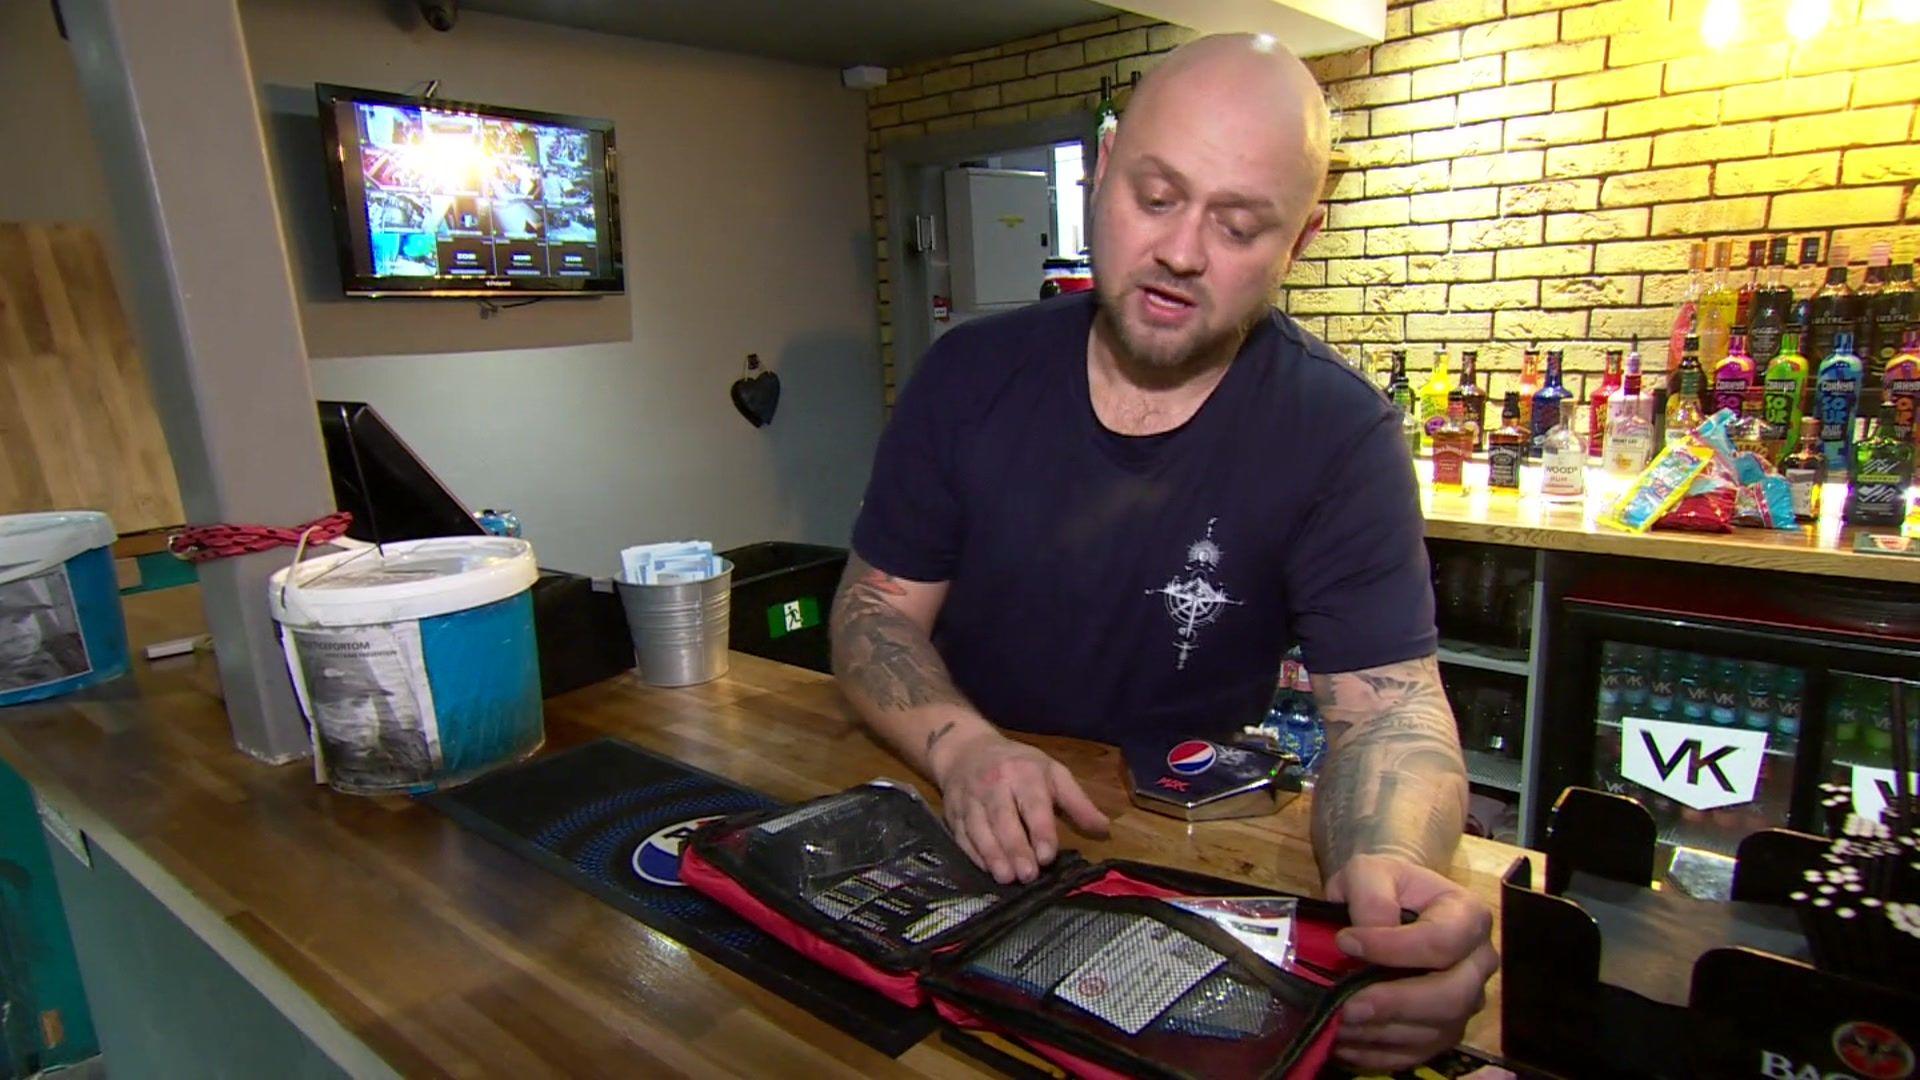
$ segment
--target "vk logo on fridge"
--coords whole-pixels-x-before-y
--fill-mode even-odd
[[[1212,743],[1202,740],[1187,740],[1176,745],[1167,753],[1167,766],[1180,775],[1195,775],[1204,772],[1214,764],[1218,752]]]
[[[1621,773],[1626,779],[1693,809],[1708,810],[1746,803],[1755,799],[1767,738],[1765,731],[1645,719],[1629,716],[1622,723]]]

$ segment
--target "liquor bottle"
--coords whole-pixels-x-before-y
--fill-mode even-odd
[[[1589,439],[1589,456],[1603,458],[1608,416],[1609,401],[1620,391],[1622,385],[1623,351],[1616,348],[1607,350],[1605,354],[1605,365],[1601,385],[1594,392],[1590,402]]]
[[[1734,726],[1739,719],[1742,684],[1742,664],[1737,660],[1722,658],[1714,662],[1712,680],[1709,686],[1709,719],[1713,724],[1721,726]]]
[[[1915,441],[1916,420],[1920,420],[1920,327],[1910,327],[1906,331],[1897,354],[1886,367],[1883,390],[1886,400],[1893,410],[1894,438],[1910,443]]]
[[[1804,346],[1811,331],[1811,298],[1820,286],[1824,272],[1820,266],[1819,248],[1821,243],[1817,236],[1802,239],[1799,258],[1795,270],[1794,301],[1789,310],[1789,325],[1796,327],[1801,334]]]
[[[1740,726],[1753,730],[1772,732],[1775,724],[1774,688],[1777,676],[1775,664],[1757,661],[1748,663],[1740,710]]]
[[[1747,353],[1744,333],[1737,327],[1730,338],[1727,355],[1713,366],[1712,412],[1730,408],[1737,416],[1745,415],[1748,409],[1749,398],[1756,385],[1754,360]]]
[[[1670,377],[1680,364],[1685,337],[1698,334],[1699,326],[1699,305],[1707,290],[1706,267],[1707,245],[1703,242],[1696,242],[1691,246],[1689,261],[1690,276],[1686,291],[1674,317],[1670,333],[1667,369]]]
[[[1641,357],[1636,347],[1626,358],[1621,390],[1609,400],[1609,415],[1603,457],[1608,472],[1617,476],[1637,476],[1651,458],[1654,439],[1650,398],[1642,392]]]
[[[1802,729],[1805,688],[1805,673],[1800,667],[1779,667],[1773,688],[1774,732],[1781,742],[1778,748],[1789,753],[1795,748]]]
[[[1445,413],[1440,422],[1431,432],[1433,471],[1433,487],[1436,492],[1459,494],[1464,492],[1464,467],[1472,452],[1472,437],[1466,425],[1464,398],[1455,390],[1449,396]]]
[[[1518,391],[1520,395],[1521,409],[1520,426],[1531,433],[1531,414],[1533,398],[1540,387],[1540,354],[1537,343],[1523,351],[1523,359]]]
[[[1799,353],[1797,332],[1785,331],[1778,355],[1766,368],[1761,415],[1766,426],[1764,437],[1772,448],[1771,458],[1777,461],[1799,442],[1799,425],[1808,378],[1808,363]]]
[[[1730,276],[1731,242],[1718,241],[1714,250],[1714,276],[1712,284],[1699,301],[1700,362],[1710,369],[1726,355],[1738,301],[1738,291]]]
[[[1848,268],[1845,262],[1845,249],[1837,246],[1829,250],[1833,264],[1827,268],[1825,281],[1809,300],[1809,338],[1807,344],[1810,356],[1825,357],[1831,352],[1836,335],[1843,332],[1858,340],[1854,330],[1858,314],[1856,293],[1848,286]]]
[[[1690,723],[1708,723],[1711,707],[1711,687],[1710,660],[1701,654],[1685,653],[1678,682],[1681,720]]]
[[[1779,353],[1781,338],[1793,300],[1791,288],[1783,281],[1783,268],[1786,260],[1789,237],[1774,237],[1768,253],[1768,282],[1755,296],[1749,318],[1748,348],[1758,366],[1768,365]]]
[[[1542,495],[1546,501],[1556,503],[1583,502],[1585,495],[1586,444],[1575,432],[1576,413],[1579,405],[1577,399],[1566,397],[1555,400],[1559,411],[1559,419],[1546,434],[1543,446]],[[1549,406],[1547,402],[1536,402],[1536,415]]]
[[[1559,403],[1571,395],[1563,384],[1563,351],[1548,350],[1544,385],[1535,393],[1531,418],[1533,437],[1529,456],[1537,459],[1543,454],[1546,434],[1560,419]]]
[[[1920,303],[1917,303],[1911,262],[1891,266],[1888,284],[1871,301],[1863,312],[1863,325],[1872,326],[1873,340],[1866,355],[1865,385],[1873,389],[1885,385],[1884,374],[1891,362],[1905,350],[1904,335],[1920,311]]]
[[[1781,473],[1789,485],[1796,520],[1805,523],[1817,521],[1821,507],[1821,498],[1827,475],[1826,458],[1820,447],[1819,424],[1813,416],[1803,418],[1799,428],[1800,440],[1799,448],[1785,457],[1781,464]]]
[[[1406,371],[1406,349],[1393,349],[1390,354],[1390,374],[1384,390],[1391,402],[1403,412],[1413,412],[1413,390]]]
[[[1878,326],[1874,314],[1888,282],[1889,243],[1877,243],[1870,251],[1862,285],[1855,295],[1856,322],[1853,328],[1856,336],[1856,351],[1862,363],[1862,391],[1877,391],[1881,385],[1880,373],[1884,371],[1884,362],[1877,365]],[[1904,324],[1895,331],[1905,330]]]
[[[1816,412],[1820,421],[1820,435],[1822,450],[1826,457],[1829,476],[1845,475],[1851,465],[1850,445],[1853,435],[1853,422],[1858,410],[1860,394],[1860,363],[1854,352],[1853,336],[1845,331],[1836,333],[1831,352],[1821,363],[1817,373],[1815,394]]]
[[[1108,77],[1102,76],[1100,80],[1100,95],[1094,110],[1094,137],[1095,154],[1094,163],[1097,168],[1102,148],[1108,136],[1117,129],[1118,119],[1118,111],[1112,97],[1112,84]]]
[[[1471,433],[1475,452],[1484,451],[1488,400],[1488,393],[1480,386],[1477,365],[1478,350],[1467,349],[1462,352],[1462,367],[1456,389],[1463,399],[1465,422]]]
[[[1657,651],[1648,684],[1648,692],[1646,704],[1649,718],[1663,720],[1673,719],[1677,706],[1678,684],[1682,663],[1682,656],[1678,651],[1663,649]]]
[[[1878,405],[1874,417],[1861,416],[1858,421],[1859,429],[1852,451],[1852,468],[1844,520],[1854,524],[1879,525],[1900,525],[1904,516],[1906,491],[1912,479],[1914,450],[1913,443],[1895,438],[1892,409],[1883,402]]]
[[[1422,446],[1431,448],[1431,435],[1445,419],[1448,406],[1448,396],[1452,386],[1447,353],[1444,348],[1435,348],[1432,372],[1418,390],[1418,412],[1423,434]]]
[[[1677,376],[1678,382],[1668,395],[1665,416],[1665,441],[1668,445],[1682,441],[1705,419],[1701,395],[1702,372],[1697,359],[1698,339],[1689,334],[1684,347],[1683,357]]]
[[[1489,470],[1489,487],[1491,491],[1512,494],[1519,492],[1521,468],[1530,442],[1530,432],[1520,426],[1520,394],[1516,391],[1507,391],[1501,411],[1501,427],[1487,434],[1487,450]]]
[[[1763,240],[1754,240],[1749,243],[1747,259],[1747,279],[1740,287],[1736,295],[1736,306],[1732,326],[1737,328],[1750,326],[1751,313],[1757,296],[1765,285],[1761,276],[1761,270],[1765,262],[1767,241]]]

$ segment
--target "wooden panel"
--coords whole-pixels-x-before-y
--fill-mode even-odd
[[[406,799],[346,797],[315,786],[308,766],[265,767],[232,749],[208,654],[137,665],[129,680],[51,702],[10,708],[0,730],[0,755],[265,992],[312,1037],[352,1040],[341,1056],[371,1053],[403,1075],[983,1077],[983,1069],[934,1037],[892,1061],[763,988]],[[644,686],[630,673],[546,702],[548,752],[612,734],[785,799],[806,798],[882,776],[913,779],[904,764],[869,739],[827,676],[736,653],[726,678],[679,690]],[[1130,806],[1114,748],[1058,738],[1032,739],[1072,770],[1114,825],[1106,841],[1068,840],[1090,858],[1142,859],[1305,892],[1318,892],[1304,798],[1265,818],[1186,824]],[[125,603],[134,645],[200,632],[204,625],[194,587],[130,596]],[[1497,907],[1499,876],[1522,850],[1472,837],[1464,841],[1449,875]],[[1498,978],[1467,1033],[1470,1045],[1498,1050]]]
[[[172,465],[154,407],[146,369],[118,299],[104,247],[90,228],[81,225],[0,223],[0,448],[0,513],[79,508],[105,510],[122,534],[181,524],[183,515]]]

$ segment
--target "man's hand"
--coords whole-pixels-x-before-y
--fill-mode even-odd
[[[928,769],[941,791],[946,823],[968,856],[1002,883],[1034,881],[1041,866],[1051,862],[1060,848],[1053,812],[1056,805],[1081,832],[1104,837],[1109,823],[1067,768],[1041,751],[984,728],[938,742],[929,751]]]
[[[1378,965],[1429,972],[1371,986],[1358,992],[1344,1005],[1336,1053],[1343,1064],[1360,1071],[1388,1071],[1410,1067],[1458,1044],[1469,1018],[1485,1005],[1484,986],[1500,963],[1491,943],[1492,915],[1489,908],[1459,885],[1433,871],[1396,856],[1354,855],[1326,884],[1328,898],[1347,903],[1352,926],[1335,939],[1343,952]],[[1401,925],[1402,908],[1417,913],[1416,922]]]

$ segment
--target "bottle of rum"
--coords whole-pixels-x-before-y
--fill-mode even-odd
[[[1785,329],[1793,298],[1791,289],[1783,280],[1783,269],[1787,259],[1789,237],[1780,236],[1773,238],[1767,254],[1768,279],[1764,287],[1755,294],[1748,322],[1748,349],[1758,366],[1765,367],[1779,354],[1782,333]]]
[[[1472,452],[1471,435],[1466,425],[1465,402],[1457,391],[1449,395],[1446,412],[1431,434],[1434,490],[1438,492],[1458,494],[1464,492],[1464,467]]]
[[[1730,338],[1727,355],[1714,365],[1710,413],[1729,408],[1738,416],[1746,415],[1749,397],[1756,385],[1754,360],[1747,353],[1744,333],[1737,327]]]
[[[1911,442],[1894,437],[1892,412],[1888,405],[1881,402],[1874,411],[1875,415],[1860,417],[1853,449],[1848,501],[1842,514],[1848,523],[1868,525],[1900,525],[1904,517],[1907,490],[1912,479],[1914,448]]]
[[[1642,390],[1641,357],[1636,347],[1626,358],[1621,389],[1608,402],[1608,419],[1603,457],[1608,472],[1617,476],[1635,476],[1645,467],[1652,454],[1654,438],[1650,399]]]
[[[1820,241],[1818,237],[1807,237],[1802,240],[1795,276],[1799,283],[1793,289],[1793,302],[1789,310],[1789,324],[1800,332],[1803,348],[1810,349],[1810,310],[1811,300],[1820,283]]]
[[[1749,243],[1746,266],[1747,278],[1738,291],[1735,311],[1732,325],[1737,328],[1749,327],[1753,305],[1759,292],[1765,287],[1760,273],[1766,261],[1766,240],[1754,240]]]
[[[1699,331],[1699,306],[1708,289],[1706,274],[1707,245],[1703,242],[1695,242],[1690,249],[1689,269],[1690,273],[1687,289],[1675,313],[1670,333],[1667,369],[1669,379],[1680,363],[1685,339],[1688,335],[1697,335]]]
[[[1801,437],[1798,449],[1785,457],[1781,464],[1782,477],[1789,483],[1796,520],[1804,523],[1817,521],[1820,513],[1822,492],[1827,476],[1826,458],[1820,447],[1818,421],[1809,415],[1800,424]]]
[[[1500,427],[1487,435],[1487,451],[1489,470],[1489,489],[1497,493],[1517,494],[1520,487],[1520,475],[1531,437],[1529,432],[1521,426],[1520,394],[1516,391],[1507,391],[1502,408]]]
[[[1702,371],[1697,359],[1698,340],[1690,335],[1685,344],[1682,362],[1676,377],[1679,382],[1668,394],[1665,416],[1665,440],[1668,445],[1684,440],[1705,418],[1701,402]]]
[[[1418,405],[1419,419],[1423,432],[1422,445],[1431,448],[1431,436],[1445,418],[1452,382],[1448,356],[1445,348],[1435,348],[1433,366],[1429,376],[1421,385],[1418,391]]]
[[[1461,394],[1465,411],[1465,421],[1472,435],[1474,450],[1478,452],[1485,449],[1485,439],[1488,402],[1489,393],[1480,386],[1477,366],[1478,350],[1462,350],[1462,364],[1457,390]]]
[[[1918,315],[1912,263],[1902,263],[1890,267],[1887,284],[1870,302],[1863,314],[1864,325],[1872,327],[1873,338],[1866,359],[1865,385],[1872,389],[1883,386],[1885,381],[1884,372],[1896,356],[1900,354],[1905,333]]]
[[[1605,364],[1601,384],[1591,397],[1588,441],[1589,457],[1603,457],[1608,417],[1608,409],[1611,398],[1620,391],[1623,380],[1623,349],[1606,349]]]
[[[1521,426],[1531,432],[1531,413],[1533,396],[1540,389],[1540,352],[1536,342],[1523,352],[1522,367],[1518,387],[1521,403]]]
[[[1547,352],[1544,384],[1534,395],[1531,419],[1533,436],[1530,457],[1538,459],[1543,454],[1546,435],[1560,419],[1559,403],[1572,395],[1563,382],[1563,350],[1554,349]]]
[[[1799,442],[1799,426],[1808,379],[1808,362],[1799,354],[1798,333],[1789,330],[1784,333],[1778,355],[1766,368],[1761,415],[1766,427],[1763,437],[1772,448],[1771,459],[1778,461]]]
[[[1916,420],[1920,418],[1920,328],[1908,328],[1905,333],[1900,348],[1885,370],[1884,387],[1885,398],[1893,412],[1894,438],[1910,443],[1915,441]]]
[[[1583,501],[1585,496],[1585,469],[1588,455],[1586,444],[1575,432],[1575,423],[1578,401],[1570,397],[1557,400],[1558,420],[1547,433],[1543,448],[1542,496],[1547,502],[1564,503]],[[1547,406],[1536,402],[1536,414]]]
[[[1855,418],[1859,407],[1861,375],[1861,365],[1855,353],[1852,333],[1842,331],[1836,333],[1830,354],[1820,364],[1816,377],[1815,404],[1820,423],[1820,440],[1830,477],[1845,474],[1851,466],[1851,445]]]
[[[1836,245],[1829,251],[1833,262],[1827,269],[1825,281],[1809,300],[1809,333],[1808,346],[1810,355],[1824,357],[1831,352],[1835,337],[1843,332],[1854,338],[1858,312],[1857,296],[1849,286],[1845,249]]]
[[[1738,300],[1738,289],[1730,275],[1731,241],[1718,241],[1714,247],[1714,280],[1699,302],[1700,362],[1710,369],[1726,356]]]

